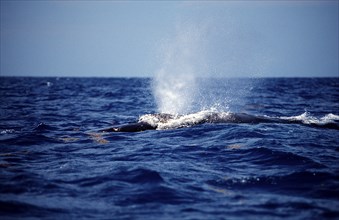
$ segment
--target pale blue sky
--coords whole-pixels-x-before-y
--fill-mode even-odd
[[[116,77],[151,77],[166,61],[166,51],[171,47],[173,57],[182,53],[195,53],[195,56],[190,56],[189,64],[200,70],[199,75],[226,77],[249,77],[253,76],[266,77],[288,77],[339,76],[338,1],[201,1],[195,2],[167,1],[142,1],[121,2],[113,1],[1,1],[1,53],[0,61],[1,69],[0,76],[93,76]],[[178,42],[183,32],[190,43],[189,47]],[[191,39],[188,37],[196,38],[196,34],[190,35],[191,29],[200,32],[199,39]],[[171,65],[175,65],[172,59]]]

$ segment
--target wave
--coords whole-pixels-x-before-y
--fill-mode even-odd
[[[214,180],[207,181],[207,184],[220,189],[237,190],[252,189],[279,192],[283,193],[290,192],[295,194],[316,197],[322,197],[338,199],[339,198],[339,194],[337,190],[334,190],[335,187],[333,183],[339,181],[339,176],[335,174],[327,173],[329,172],[306,171],[296,171],[288,174],[282,175],[261,176],[237,177],[239,178],[231,177],[222,179]]]
[[[317,117],[312,116],[307,112],[297,116],[285,117],[280,117],[280,119],[285,120],[291,122],[299,122],[303,124],[310,125],[320,125],[318,126],[324,125],[337,124],[338,126],[339,120],[339,116],[334,114],[330,113],[320,118],[315,118]]]
[[[183,115],[176,115],[164,113],[146,114],[139,117],[138,122],[118,127],[100,130],[106,132],[128,132],[148,130],[163,130],[180,128],[185,127],[190,127],[198,124],[209,123],[234,123],[238,124],[243,123],[251,124],[266,123],[291,124],[301,124],[316,127],[339,129],[339,116],[331,113],[319,118],[312,116],[306,112],[298,116],[282,117],[261,116],[244,113],[220,112],[212,110],[204,110],[199,112]]]

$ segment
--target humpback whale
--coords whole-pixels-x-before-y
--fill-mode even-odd
[[[234,123],[238,124],[243,123],[251,124],[266,123],[296,123],[296,121],[283,119],[284,118],[277,118],[265,116],[257,116],[244,113],[217,112],[216,112],[202,111],[201,112],[185,115],[175,115],[164,113],[148,114],[144,115],[139,118],[138,122],[129,124],[121,125],[117,127],[113,127],[100,130],[102,132],[136,132],[148,130],[160,130],[177,128],[184,127],[188,127],[199,124],[208,123]]]
[[[207,111],[209,110],[185,115],[176,115],[164,113],[148,114],[141,116],[137,122],[104,129],[100,130],[100,132],[136,132],[148,130],[160,130],[171,129],[194,126],[194,125],[206,123],[234,123],[238,124],[243,123],[249,124],[268,123],[291,124],[301,124],[314,127],[328,128],[335,129],[339,129],[339,116],[331,114],[329,114],[319,119],[312,117],[310,117],[305,113],[299,116],[285,117],[279,117],[259,116],[242,113],[221,112]]]

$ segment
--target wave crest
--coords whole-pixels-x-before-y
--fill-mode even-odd
[[[280,119],[285,120],[292,122],[299,122],[303,124],[310,125],[314,124],[315,125],[323,125],[337,123],[339,122],[339,116],[334,114],[330,113],[320,118],[315,117],[311,115],[307,112],[297,116],[284,117],[280,117]]]

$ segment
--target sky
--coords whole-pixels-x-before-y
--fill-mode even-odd
[[[175,66],[167,69],[184,73],[187,68],[195,70],[198,76],[227,77],[339,77],[339,68],[338,1],[28,1],[1,1],[0,22],[0,76],[103,77],[151,77],[160,69],[169,65]]]

